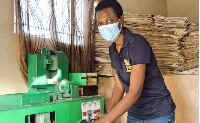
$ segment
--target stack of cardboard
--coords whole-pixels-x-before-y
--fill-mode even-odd
[[[124,13],[125,17],[124,26],[127,27],[134,33],[140,34],[147,39],[151,46],[156,57],[160,70],[163,75],[178,74],[189,74],[188,70],[193,70],[191,74],[197,74],[198,68],[198,44],[199,30],[198,25],[193,24],[188,21],[186,17],[165,17],[158,15],[141,14],[136,14]],[[111,42],[108,42],[100,36],[100,35],[96,26],[95,32],[96,30],[95,37],[95,70],[99,75],[112,76],[113,72],[110,63],[111,65],[109,54],[109,47],[111,44]]]
[[[154,25],[152,26],[153,28],[151,34],[149,34],[147,39],[149,42],[152,48],[157,60],[159,68],[160,68],[162,74],[168,75],[171,74],[178,74],[180,67],[184,62],[184,58],[181,52],[181,40],[183,36],[187,34],[187,28],[188,24],[187,19],[186,17],[165,17],[158,15],[157,15],[153,17],[154,21]]]
[[[198,74],[199,72],[199,25],[192,23],[190,23],[188,31],[188,35],[184,37],[181,43],[183,47],[181,48],[183,49],[181,49],[184,56],[184,61],[185,59],[183,66],[182,64],[181,69],[179,73],[180,74]]]
[[[124,15],[124,26],[131,30],[134,33],[140,34],[141,35],[146,38],[147,38],[148,35],[152,30],[153,19],[151,15],[147,14],[132,14],[125,12]]]
[[[111,67],[111,63],[109,53],[109,47],[112,43],[113,42],[109,42],[102,38],[99,32],[98,31],[97,26],[95,32],[95,72],[99,73],[98,74],[98,75],[113,76],[113,71]]]

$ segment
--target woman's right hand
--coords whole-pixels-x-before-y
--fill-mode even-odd
[[[103,118],[106,114],[100,113],[96,115],[95,118],[96,119],[98,120]]]

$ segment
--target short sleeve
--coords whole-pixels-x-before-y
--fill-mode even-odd
[[[135,34],[130,43],[129,52],[129,56],[131,63],[131,65],[142,64],[149,64],[150,62],[150,50],[151,52],[150,48],[151,49],[150,45],[146,39],[140,35],[136,34]]]
[[[111,67],[114,68],[115,68],[114,62],[114,58],[113,49],[111,45],[109,48],[109,54],[111,62]]]

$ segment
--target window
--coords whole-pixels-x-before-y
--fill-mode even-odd
[[[20,54],[18,58],[20,69],[24,75],[24,79],[27,80],[27,54],[32,53],[40,53],[40,48],[47,48],[51,50],[55,50],[64,52],[68,57],[70,64],[69,72],[86,72],[93,71],[93,65],[94,47],[93,38],[94,34],[93,25],[93,14],[94,0],[14,0],[15,5],[14,12],[15,13],[14,18],[14,32],[19,34],[18,50],[19,54]]]
[[[66,43],[70,44],[72,39],[71,37],[73,32],[76,37],[73,45],[84,45],[84,41],[88,34],[89,25],[89,2],[92,0],[74,0],[73,3],[74,7],[72,7],[72,0],[19,0],[20,12],[22,26],[22,30],[24,34],[30,34],[30,36],[38,37],[48,39],[52,39],[56,37],[57,41]],[[16,24],[16,15],[14,15],[15,21],[14,23]],[[72,20],[72,13],[74,16],[74,20]],[[74,21],[75,25],[72,25],[72,21]],[[72,26],[74,26],[75,30],[72,30]],[[16,32],[16,28],[14,26],[14,32]]]

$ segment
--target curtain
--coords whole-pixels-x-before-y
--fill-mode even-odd
[[[94,4],[93,0],[15,0],[15,5],[16,23],[15,21],[16,28],[16,32],[19,36],[19,39],[16,43],[17,47],[18,61],[19,67],[24,79],[26,84],[28,83],[28,78],[27,57],[29,53],[40,53],[40,48],[47,48],[53,50],[61,51],[65,53],[68,57],[69,61],[69,72],[94,72],[94,43],[93,18],[94,10],[93,6]]]

